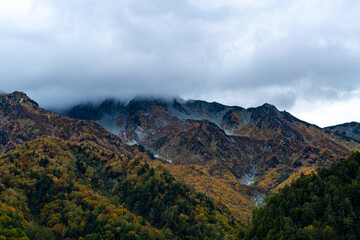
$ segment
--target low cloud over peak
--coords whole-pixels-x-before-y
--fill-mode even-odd
[[[0,49],[1,63],[0,76],[1,90],[8,92],[19,90],[26,92],[44,107],[61,107],[75,102],[108,97],[128,99],[138,95],[160,95],[209,100],[246,107],[260,105],[265,102],[273,103],[281,109],[297,112],[301,116],[311,111],[305,106],[341,105],[359,99],[360,55],[360,2],[347,0],[343,1],[322,0],[318,1],[275,1],[271,0],[251,1],[197,1],[189,0],[163,1],[159,0],[147,1],[130,0],[120,1],[109,0],[101,1],[10,0],[2,2],[0,13]],[[326,120],[321,120],[318,125],[327,125]],[[356,116],[353,120],[360,121],[360,116]]]

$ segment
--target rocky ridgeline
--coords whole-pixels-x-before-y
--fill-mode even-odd
[[[192,100],[151,98],[136,98],[127,103],[114,100],[107,100],[99,104],[90,104],[78,105],[61,113],[74,118],[93,120],[97,122],[129,144],[140,144],[158,156],[164,156],[172,160],[172,164],[190,164],[203,165],[221,171],[228,171],[237,179],[247,179],[250,169],[256,168],[256,173],[251,182],[255,186],[260,186],[267,190],[273,189],[303,167],[318,166],[326,166],[332,162],[345,157],[349,155],[351,150],[356,149],[359,145],[351,140],[347,140],[313,125],[300,120],[285,111],[280,111],[273,105],[267,104],[254,108],[245,109],[237,106],[227,106],[218,103]],[[272,172],[275,168],[276,173]]]
[[[360,141],[360,123],[356,122],[349,122],[351,123],[346,123],[338,125],[327,127],[325,129],[326,131],[330,131],[336,134],[345,138],[354,139],[352,140]]]

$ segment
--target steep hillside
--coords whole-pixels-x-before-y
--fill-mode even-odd
[[[0,152],[6,152],[27,141],[33,140],[39,137],[57,136],[65,140],[74,140],[78,141],[89,140],[104,147],[114,150],[118,148],[122,149],[129,148],[127,145],[121,144],[121,140],[116,136],[108,132],[102,127],[94,122],[68,118],[56,114],[45,110],[38,106],[36,102],[31,99],[24,93],[19,92],[15,92],[7,95],[0,96]]]
[[[73,141],[65,141],[58,138],[40,138],[26,143],[21,147],[2,155],[0,161],[0,238],[11,239],[38,239],[42,237],[46,239],[77,239],[81,237],[88,239],[233,239],[240,227],[225,207],[219,207],[210,199],[203,194],[195,192],[183,184],[176,181],[167,170],[146,160],[148,156],[133,148],[134,152],[118,155],[109,150],[94,146],[86,140],[80,143]]]
[[[360,231],[360,154],[356,153],[347,160],[332,165],[330,169],[321,169],[317,174],[307,175],[303,175],[290,186],[287,186],[278,193],[268,198],[266,206],[262,207],[254,212],[253,219],[244,235],[244,239],[323,239],[342,240],[359,239]]]
[[[229,200],[220,199],[226,204],[235,209],[238,214],[243,211],[250,213],[252,208],[261,201],[264,195],[277,191],[278,187],[295,180],[301,171],[306,173],[314,171],[321,166],[327,166],[331,163],[349,156],[351,151],[359,148],[359,143],[345,139],[332,133],[328,133],[316,126],[302,121],[288,113],[280,111],[270,104],[265,104],[259,107],[247,109],[202,101],[184,101],[180,99],[148,99],[136,98],[127,104],[113,100],[108,100],[98,105],[92,104],[79,105],[62,113],[75,118],[95,120],[110,131],[116,134],[125,142],[131,145],[136,143],[142,145],[153,153],[173,175],[198,189],[214,197],[219,197],[219,191],[217,186],[223,186],[222,190],[227,199],[237,199],[241,202],[237,206]],[[211,181],[201,181],[202,177]],[[238,206],[248,206],[246,210]]]
[[[336,134],[345,138],[354,139],[352,140],[360,141],[360,123],[356,122],[349,122],[351,123],[346,123],[338,125],[328,127],[324,128],[326,131],[330,131]]]

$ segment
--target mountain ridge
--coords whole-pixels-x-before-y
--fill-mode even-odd
[[[335,133],[335,134],[343,137],[346,138],[354,140],[358,142],[360,142],[360,123],[358,122],[353,121],[351,122],[345,123],[337,125],[331,126],[324,128],[327,132],[328,131]]]
[[[228,199],[242,196],[244,205],[250,206],[247,211],[249,217],[251,209],[255,208],[255,196],[267,195],[277,191],[283,185],[291,182],[302,173],[314,172],[319,166],[328,166],[332,163],[350,155],[351,151],[359,149],[359,143],[325,131],[317,126],[298,119],[285,111],[279,111],[274,105],[268,104],[247,109],[236,106],[228,106],[214,102],[210,103],[198,100],[182,101],[175,99],[168,101],[162,101],[158,99],[142,99],[136,98],[125,105],[113,100],[94,108],[89,105],[79,105],[62,113],[71,117],[93,119],[110,131],[117,135],[127,144],[140,144],[153,153],[161,163],[176,177],[183,180],[203,192],[210,191],[213,197],[217,197],[218,185],[224,184],[224,189],[228,189]],[[201,174],[212,183],[205,183],[195,182],[190,179],[200,178]],[[227,204],[232,208],[236,208],[236,204],[228,200]],[[96,114],[86,116],[87,112]]]
[[[38,137],[59,136],[65,140],[78,139],[76,140],[86,139],[90,139],[101,145],[113,148],[121,144],[121,139],[110,133],[100,125],[92,121],[87,121],[60,116],[55,113],[46,110],[42,108],[34,101],[28,97],[25,93],[19,92],[15,92],[10,94],[6,94],[0,97],[0,133],[0,148],[1,152],[6,152],[14,148],[17,144],[21,144],[27,141],[32,140]],[[92,129],[91,132],[87,130]]]

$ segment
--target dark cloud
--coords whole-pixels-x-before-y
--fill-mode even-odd
[[[225,0],[221,1],[183,0],[170,1],[160,0],[141,1],[137,0],[116,1],[112,0],[94,1],[9,0],[2,3],[5,10],[0,10],[0,88],[8,92],[19,90],[26,92],[44,107],[60,107],[89,99],[101,99],[108,96],[125,99],[140,95],[180,96],[186,98],[200,98],[248,107],[268,102],[275,104],[282,109],[292,110],[301,103],[332,101],[345,101],[349,98],[359,97],[353,92],[359,91],[360,63],[360,5],[358,1],[333,1],[329,0],[311,1],[267,1],[245,1]]]

